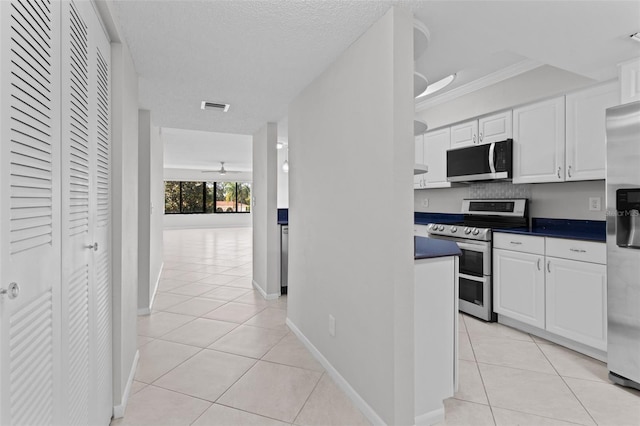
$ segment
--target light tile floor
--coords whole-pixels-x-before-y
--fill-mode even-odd
[[[368,421],[331,379],[285,324],[287,303],[286,296],[274,301],[265,301],[252,287],[251,229],[164,231],[164,268],[151,315],[138,318],[138,343],[140,359],[124,419],[113,420],[112,425],[265,425],[369,425]]]
[[[286,326],[286,297],[267,302],[251,288],[251,229],[216,229],[207,230],[165,231],[164,268],[152,314],[138,319],[140,360],[125,418],[112,421],[112,425],[365,425],[369,423]],[[445,424],[470,426],[493,425],[589,425],[640,426],[640,393],[613,385],[608,380],[605,364],[533,336],[495,323],[490,324],[460,314],[460,372],[459,389],[455,396],[445,401]]]

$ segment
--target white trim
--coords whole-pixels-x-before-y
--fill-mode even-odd
[[[547,331],[504,316],[498,313],[498,323],[517,329],[544,339],[596,359],[606,363],[607,361],[607,352],[582,344]]]
[[[526,59],[517,63],[468,83],[455,88],[441,94],[429,98],[417,103],[415,109],[418,112],[435,106],[484,88],[529,71],[536,68],[540,67],[543,63],[530,59]]]
[[[415,426],[425,426],[434,425],[445,421],[445,409],[446,408],[442,407],[438,409],[427,413],[425,413],[415,417]]]
[[[140,316],[146,315],[150,315],[157,291],[159,284],[164,265],[164,262],[162,262],[155,284],[153,291],[152,290],[150,302],[148,307],[140,308],[138,308],[137,314]]]
[[[170,230],[205,229],[221,229],[228,228],[226,229],[237,228],[250,228],[254,225],[250,224],[246,225],[238,224],[216,225],[208,225],[200,224],[198,225],[171,226],[163,226],[163,230]]]
[[[122,403],[119,405],[113,407],[113,418],[120,418],[124,417],[125,412],[134,378],[136,372],[139,359],[139,350],[136,351],[127,382],[122,399]]]
[[[354,404],[368,419],[374,425],[386,425],[382,418],[374,410],[352,387],[349,383],[335,368],[306,337],[287,316],[286,323],[292,331],[323,367],[342,391],[349,397]]]
[[[259,286],[255,280],[252,280],[252,284],[255,289],[261,294],[264,299],[269,300],[273,300],[279,298],[282,294],[278,293],[267,294],[264,289],[263,289]]]

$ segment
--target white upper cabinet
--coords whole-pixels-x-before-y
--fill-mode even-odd
[[[513,154],[513,183],[532,183],[564,181],[565,172],[564,168],[565,158],[565,97],[560,97],[513,109],[513,137],[514,141]]]
[[[627,103],[640,100],[640,58],[620,64],[619,72],[620,84],[620,100],[621,104]]]
[[[451,126],[451,149],[500,141],[512,138],[513,131],[512,122],[512,111],[508,110],[476,119],[464,122]]]
[[[472,120],[451,126],[451,139],[450,148],[452,149],[470,146],[478,143],[478,120]]]
[[[618,82],[604,84],[566,96],[566,181],[605,179],[605,157],[606,151],[605,112],[607,108],[618,105]]]
[[[446,180],[446,152],[450,147],[450,139],[451,135],[450,128],[444,128],[430,132],[427,132],[424,136],[424,162],[427,166],[428,172],[423,175],[425,180],[424,188],[450,187],[451,183]]]
[[[512,110],[509,110],[483,117],[478,120],[478,133],[479,143],[483,144],[501,141],[512,138],[513,133],[512,118]]]

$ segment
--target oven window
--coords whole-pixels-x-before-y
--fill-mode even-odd
[[[471,280],[463,277],[459,277],[459,298],[468,302],[477,305],[482,306],[484,305],[483,294],[483,282]]]
[[[459,272],[463,274],[474,276],[482,277],[484,275],[483,266],[483,252],[469,250],[467,249],[461,249],[462,254],[459,260]]]

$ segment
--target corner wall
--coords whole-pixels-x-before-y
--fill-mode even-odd
[[[139,157],[138,176],[139,182],[138,205],[139,212],[138,223],[139,258],[138,279],[138,314],[149,314],[158,281],[162,263],[163,221],[162,222],[164,198],[163,169],[163,149],[160,139],[160,133],[159,128],[152,125],[151,118],[151,112],[147,110],[139,110],[139,144],[138,151]]]
[[[128,394],[128,385],[135,374],[137,347],[138,246],[138,77],[129,51],[125,44],[113,43],[111,60],[113,73],[112,84],[112,141],[113,145],[112,158],[112,238],[113,322],[113,404],[121,415],[124,411]]]
[[[279,251],[280,237],[277,222],[277,127],[276,123],[268,123],[253,135],[253,174],[252,197],[253,253],[253,283],[266,298],[274,298],[280,295]]]
[[[366,403],[363,409],[373,423],[414,424],[413,341],[413,196],[412,189],[414,99],[413,94],[413,19],[404,9],[392,9],[356,41],[290,104],[288,137],[294,142],[289,149],[290,170],[289,193],[289,269],[288,318]],[[330,336],[328,328],[330,314],[335,318],[335,336]]]

